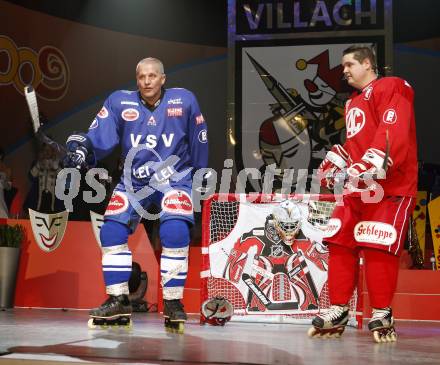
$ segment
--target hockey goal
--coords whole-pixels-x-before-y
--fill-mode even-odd
[[[287,323],[309,323],[316,314],[330,306],[327,282],[328,254],[326,246],[322,243],[326,233],[326,227],[336,203],[333,195],[273,195],[251,194],[247,195],[225,194],[215,194],[204,202],[202,221],[202,241],[201,302],[216,296],[226,297],[234,306],[234,314],[232,319],[237,321]],[[293,244],[287,246],[274,229],[274,208],[286,199],[292,200],[300,210],[300,229]],[[350,301],[350,325],[360,327],[363,323],[358,285]]]

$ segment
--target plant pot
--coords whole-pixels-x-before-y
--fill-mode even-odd
[[[0,308],[12,308],[14,303],[15,286],[16,282],[16,277],[18,266],[20,251],[20,249],[15,247],[0,247]]]

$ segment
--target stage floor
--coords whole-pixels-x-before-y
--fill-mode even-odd
[[[341,339],[329,340],[309,339],[306,334],[309,325],[275,324],[257,324],[230,322],[224,327],[200,326],[195,315],[187,322],[184,335],[170,334],[166,333],[163,327],[163,320],[158,313],[134,313],[134,328],[130,331],[122,329],[114,330],[88,330],[87,325],[88,316],[87,311],[73,311],[30,309],[13,309],[0,312],[0,364],[68,364],[74,362],[165,364],[276,364],[283,365],[292,364],[299,365],[306,364],[339,365],[355,364],[359,365],[420,364],[440,364],[440,322],[415,322],[397,321],[397,328],[399,338],[397,343],[375,344],[369,332],[365,329],[360,331],[353,328],[348,328]]]

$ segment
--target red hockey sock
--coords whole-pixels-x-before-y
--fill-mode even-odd
[[[328,280],[330,303],[339,305],[348,303],[358,282],[358,273],[359,261],[357,249],[353,249],[330,243],[329,246],[329,269]]]
[[[374,308],[384,308],[390,306],[396,289],[399,264],[399,257],[386,251],[370,248],[365,248],[363,249],[365,260],[365,272],[366,280],[369,296],[370,305]]]

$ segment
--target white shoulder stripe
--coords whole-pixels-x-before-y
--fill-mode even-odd
[[[139,103],[130,101],[121,101],[121,104],[124,105],[134,105],[139,106]]]

